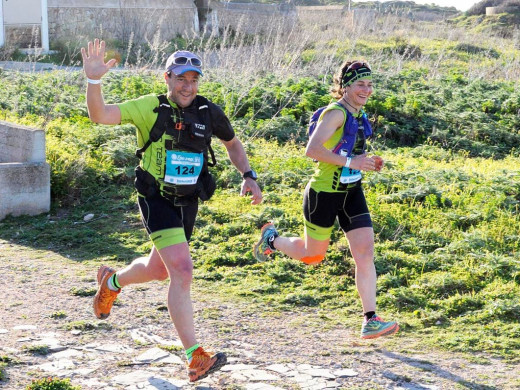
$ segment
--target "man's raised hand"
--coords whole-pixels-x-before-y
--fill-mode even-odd
[[[105,42],[96,38],[93,42],[89,41],[87,49],[81,47],[81,51],[83,62],[83,67],[86,77],[93,80],[98,80],[112,68],[116,63],[116,59],[110,59],[106,64],[104,60],[105,54]]]

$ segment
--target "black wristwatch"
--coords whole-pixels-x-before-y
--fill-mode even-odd
[[[253,170],[252,170],[245,172],[242,177],[244,178],[242,179],[250,178],[256,181],[257,179],[257,175],[255,171]]]

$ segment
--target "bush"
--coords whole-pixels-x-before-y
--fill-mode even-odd
[[[255,129],[248,135],[252,137],[259,137],[271,140],[275,140],[281,143],[283,143],[291,141],[303,144],[307,142],[308,138],[306,131],[297,121],[289,117],[282,116],[258,121]]]
[[[0,381],[6,380],[7,376],[5,368],[7,367],[7,363],[1,362],[0,363]]]
[[[81,390],[81,387],[71,385],[70,379],[66,379],[52,378],[47,378],[39,379],[31,381],[31,384],[26,387],[26,390]]]
[[[501,55],[493,48],[490,48],[482,47],[475,45],[467,43],[459,43],[455,46],[455,50],[471,54],[481,54],[492,57],[493,58],[497,58]]]

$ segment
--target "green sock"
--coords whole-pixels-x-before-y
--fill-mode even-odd
[[[118,291],[121,287],[117,279],[117,273],[115,273],[108,279],[107,284],[109,289],[113,291]]]
[[[195,350],[199,348],[200,345],[198,343],[193,346],[187,349],[186,348],[185,354],[186,352],[186,357],[188,361],[188,363],[191,362],[192,358],[192,355]]]

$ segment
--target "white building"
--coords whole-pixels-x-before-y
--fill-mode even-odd
[[[47,6],[47,0],[1,0],[0,7],[0,46],[3,46],[8,38],[8,33],[16,34],[21,31],[37,31],[39,36],[39,46],[45,51],[49,51],[48,7]]]

